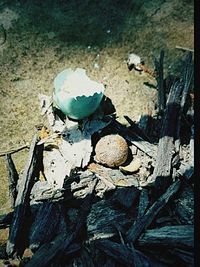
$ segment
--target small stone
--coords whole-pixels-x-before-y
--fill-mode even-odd
[[[117,167],[121,165],[126,162],[128,155],[128,145],[125,139],[119,135],[117,134],[110,134],[112,135],[108,135],[101,138],[96,145],[95,151],[96,155],[96,161],[100,163],[109,167]]]

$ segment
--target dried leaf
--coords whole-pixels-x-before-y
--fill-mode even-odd
[[[39,132],[39,135],[40,139],[44,139],[49,137],[49,130],[46,128],[48,127],[42,126],[42,128]]]

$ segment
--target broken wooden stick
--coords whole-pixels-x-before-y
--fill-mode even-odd
[[[13,154],[22,150],[26,148],[29,148],[29,145],[26,144],[21,146],[14,148],[4,151],[1,151],[0,153],[0,157],[3,156],[7,155],[8,154]]]
[[[150,138],[146,135],[145,131],[142,130],[137,124],[138,123],[136,123],[129,118],[129,117],[125,115],[124,117],[130,125],[133,131],[140,136],[141,136],[141,139],[142,137],[144,141],[146,141],[150,142]]]
[[[25,237],[26,227],[26,218],[29,205],[29,195],[35,178],[36,172],[38,155],[40,152],[41,148],[40,146],[36,146],[37,142],[37,134],[35,134],[32,141],[29,153],[29,155],[22,178],[19,180],[18,187],[18,192],[15,203],[13,218],[7,243],[6,251],[9,257],[17,256],[21,256],[25,248],[25,241],[27,237]]]
[[[185,47],[179,46],[175,46],[176,49],[179,49],[185,51],[189,51],[194,53],[194,49],[192,49]]]
[[[11,154],[7,154],[5,155],[7,170],[8,170],[9,186],[9,191],[11,199],[11,204],[13,208],[14,206],[15,200],[17,196],[17,184],[19,177],[19,176],[15,167],[14,163],[12,159]]]
[[[177,180],[177,181],[173,183],[159,199],[149,208],[145,214],[137,219],[132,226],[128,231],[127,236],[127,240],[134,243],[140,236],[143,231],[144,230],[150,225],[158,213],[169,201],[176,193],[179,189],[181,183],[180,180]]]
[[[157,74],[156,76],[158,92],[158,111],[159,113],[163,111],[165,108],[166,100],[164,84],[163,64],[164,56],[164,51],[162,50],[161,49],[160,56],[159,60],[158,60],[154,57],[155,70]]]

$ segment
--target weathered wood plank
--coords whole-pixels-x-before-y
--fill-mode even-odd
[[[147,181],[147,185],[153,184],[156,188],[156,190],[162,194],[171,182],[172,170],[172,160],[175,150],[174,138],[176,134],[177,125],[178,121],[178,117],[180,109],[180,95],[182,90],[182,86],[179,82],[175,82],[172,87],[169,94],[162,126],[158,147],[157,159],[156,162],[153,174]]]
[[[144,235],[140,237],[138,241],[140,246],[153,246],[157,245],[160,246],[164,246],[168,248],[180,248],[184,249],[193,248],[194,246],[194,225],[177,225],[175,226],[166,226],[159,228],[148,230],[144,233]]]
[[[172,159],[177,147],[176,143],[179,139],[180,127],[180,118],[182,113],[189,87],[191,79],[192,74],[191,67],[191,53],[186,58],[184,64],[186,65],[181,75],[181,78],[174,83],[171,87],[166,106],[159,142],[158,149],[158,153],[155,168],[152,177],[148,179],[147,184],[154,184],[158,191],[162,193],[167,187],[171,183],[172,177]],[[179,152],[179,149],[176,151]]]
[[[35,250],[39,248],[42,244],[50,242],[57,235],[62,232],[66,232],[66,225],[62,208],[60,203],[50,202],[43,202],[45,203],[35,205],[39,207],[33,207],[38,209],[35,215],[35,217],[29,233],[29,247],[30,249]]]
[[[116,221],[119,229],[123,228],[125,224],[132,222],[129,217],[127,217],[125,212],[118,209],[114,208],[114,206],[110,201],[102,200],[95,203],[93,204],[89,214],[88,213],[87,222],[87,228],[88,238],[90,241],[93,240],[112,237],[112,236],[116,235],[116,230],[115,223]]]
[[[165,109],[166,99],[164,84],[164,79],[163,66],[164,56],[164,52],[165,51],[161,50],[160,55],[160,57],[158,61],[154,56],[154,60],[155,70],[157,75],[156,76],[158,92],[158,111],[161,112]]]
[[[25,248],[25,240],[28,238],[25,236],[26,228],[26,219],[28,215],[29,200],[29,196],[34,180],[36,173],[38,156],[41,151],[41,146],[36,146],[37,142],[37,134],[35,134],[32,141],[27,162],[24,170],[23,177],[19,180],[18,187],[18,193],[16,198],[13,216],[13,220],[10,229],[9,237],[7,243],[6,252],[10,257],[15,256],[22,255]]]
[[[8,170],[9,186],[9,191],[11,199],[11,204],[13,208],[15,201],[15,200],[17,196],[17,184],[19,177],[19,176],[15,167],[14,163],[12,159],[11,154],[7,154],[5,155],[7,170]]]
[[[72,245],[74,241],[77,237],[84,225],[85,225],[86,217],[90,208],[94,190],[97,182],[97,180],[96,179],[91,187],[90,195],[87,195],[81,208],[81,212],[80,215],[79,220],[73,230],[64,234],[63,233],[57,236],[52,242],[42,245],[36,252],[26,266],[29,267],[46,267],[51,266],[49,265],[53,263],[56,264],[62,259],[64,252],[66,256],[68,248]]]

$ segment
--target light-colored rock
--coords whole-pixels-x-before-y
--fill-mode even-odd
[[[117,134],[110,134],[112,135],[108,135],[101,138],[96,145],[95,149],[96,157],[96,161],[109,167],[116,167],[121,165],[126,162],[128,155],[128,145],[125,139],[119,135]]]

